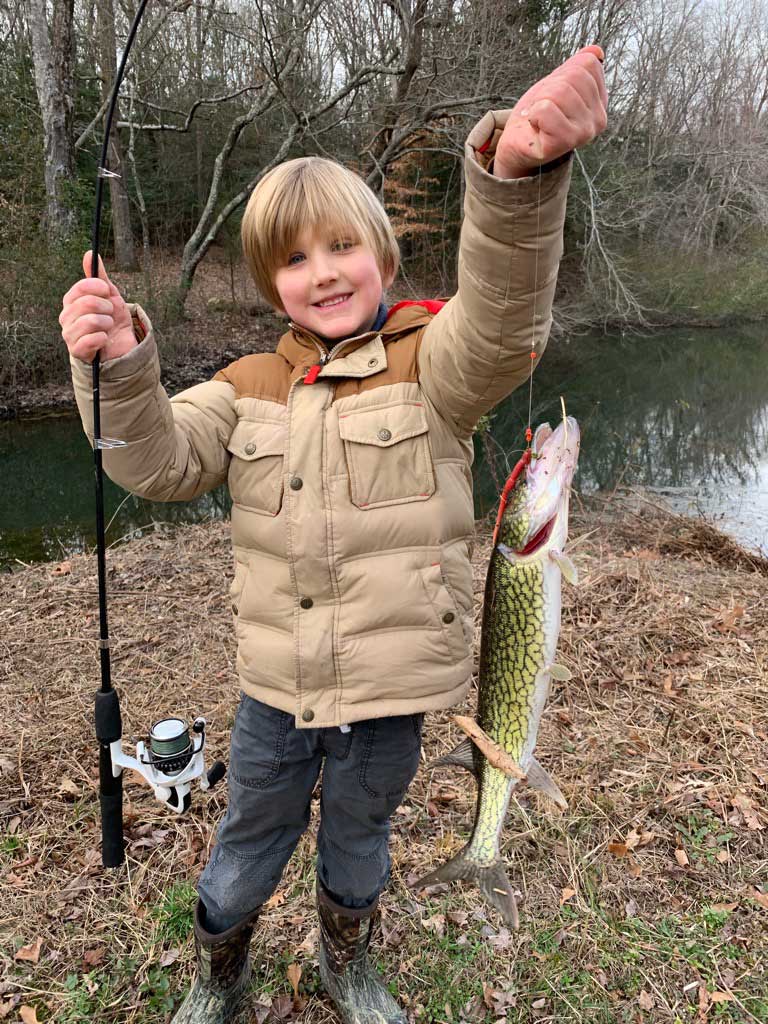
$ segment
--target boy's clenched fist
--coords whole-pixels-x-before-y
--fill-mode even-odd
[[[607,121],[607,96],[602,65],[604,54],[599,46],[591,45],[582,49],[551,73],[527,90],[513,109],[497,145],[493,168],[494,175],[501,178],[526,177],[532,170],[590,142],[605,129]]]
[[[92,362],[98,350],[103,361],[113,359],[126,353],[137,346],[130,313],[119,291],[107,276],[103,263],[99,257],[99,278],[87,277],[78,281],[64,296],[62,312],[59,317],[63,337],[72,356],[85,362]],[[91,265],[91,252],[84,254],[83,265],[84,272],[88,275]]]

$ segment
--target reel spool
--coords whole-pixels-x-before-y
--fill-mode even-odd
[[[186,722],[179,718],[169,717],[155,722],[151,727],[147,743],[139,741],[136,746],[136,758],[124,753],[120,739],[110,742],[113,775],[117,778],[126,767],[139,773],[152,788],[157,799],[179,815],[188,810],[191,804],[191,783],[198,777],[200,789],[206,791],[222,779],[226,771],[224,762],[216,761],[206,774],[204,760],[205,734],[206,720],[201,717],[196,718],[192,726],[192,735]]]

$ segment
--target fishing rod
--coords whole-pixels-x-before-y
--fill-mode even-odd
[[[136,745],[136,758],[126,754],[122,747],[122,725],[118,693],[112,686],[107,604],[102,451],[126,446],[127,442],[102,436],[100,400],[100,354],[97,350],[92,366],[93,412],[93,445],[95,476],[97,557],[98,568],[99,642],[101,685],[95,696],[95,731],[99,746],[99,793],[102,839],[102,863],[104,867],[119,867],[125,860],[122,774],[125,767],[136,770],[154,790],[155,797],[177,813],[184,813],[191,805],[191,782],[198,777],[201,790],[211,789],[224,775],[227,768],[218,760],[206,774],[204,759],[206,721],[201,716],[194,720],[191,736],[187,723],[175,716],[159,720],[151,728],[147,744],[141,741]],[[92,239],[91,277],[98,278],[100,229],[104,179],[120,176],[107,168],[109,142],[114,114],[127,60],[148,0],[141,0],[130,29],[113,85],[106,120],[97,177]]]

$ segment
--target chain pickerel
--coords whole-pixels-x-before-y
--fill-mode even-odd
[[[552,678],[567,679],[570,673],[554,661],[560,626],[562,577],[575,583],[576,570],[563,550],[567,537],[570,488],[578,457],[580,438],[578,425],[572,417],[564,418],[554,431],[545,423],[536,430],[531,447],[510,476],[502,493],[486,582],[482,623],[477,724],[488,756],[498,763],[513,762],[525,776],[529,785],[542,791],[564,808],[564,796],[533,756],[538,730]],[[511,795],[520,778],[492,765],[476,744],[467,739],[436,764],[456,764],[473,772],[479,784],[474,828],[469,842],[454,858],[419,881],[418,886],[461,879],[474,881],[510,927],[518,927],[517,903],[500,854],[499,841]]]

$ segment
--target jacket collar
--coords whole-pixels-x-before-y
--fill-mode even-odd
[[[327,346],[317,335],[300,325],[291,322],[290,329],[281,337],[276,350],[290,365],[292,369],[301,371],[319,363],[323,365],[318,377],[367,377],[387,369],[386,345],[416,328],[427,324],[433,318],[428,309],[420,306],[409,306],[392,312],[378,331],[371,331],[338,343],[330,353]]]

